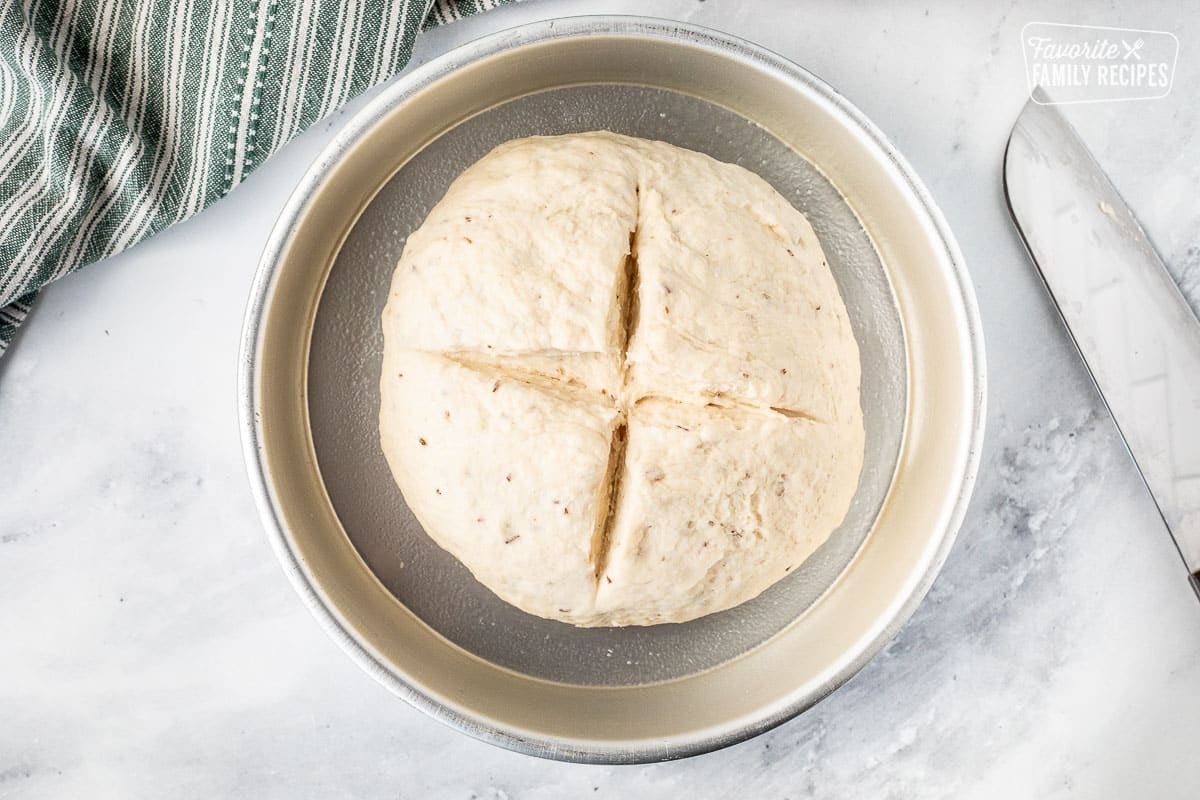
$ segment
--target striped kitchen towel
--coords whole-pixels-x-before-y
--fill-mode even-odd
[[[43,285],[73,270],[113,254],[193,214],[225,195],[261,162],[299,132],[353,96],[400,70],[408,60],[418,31],[496,6],[501,0],[33,0],[0,0],[0,355],[5,350]]]

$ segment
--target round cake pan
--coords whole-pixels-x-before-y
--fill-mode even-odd
[[[961,521],[978,467],[984,408],[984,358],[976,306],[961,256],[938,210],[900,155],[862,114],[816,77],[774,54],[720,33],[666,21],[621,17],[583,17],[530,24],[470,43],[396,81],[351,120],[310,169],[288,203],[269,241],[253,289],[243,335],[240,400],[246,461],[265,527],[292,583],[333,637],[375,678],[426,712],[486,741],[536,755],[576,761],[637,762],[681,757],[725,746],[765,730],[808,708],[856,672],[907,620],[941,566]],[[378,443],[379,317],[403,242],[462,169],[508,138],[598,129],[663,140],[756,170],[810,218],[848,307],[863,362],[862,400],[867,436],[866,465],[848,518],[817,553],[787,578],[748,604],[689,623],[642,628],[580,629],[525,614],[497,599],[421,531],[389,474]]]

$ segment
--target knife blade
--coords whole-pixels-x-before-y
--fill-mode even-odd
[[[1132,456],[1189,571],[1191,585],[1200,599],[1200,323],[1133,214],[1073,128],[1039,88],[1020,114],[1007,145],[1004,163],[1005,194],[1014,222]]]

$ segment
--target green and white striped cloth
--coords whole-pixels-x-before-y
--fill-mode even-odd
[[[51,0],[0,0],[0,355],[8,345],[43,285],[73,270],[113,254],[193,214],[225,195],[261,162],[299,132],[353,96],[399,71],[408,60],[418,31],[496,6],[501,0]]]

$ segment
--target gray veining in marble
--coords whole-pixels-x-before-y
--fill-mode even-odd
[[[1007,219],[999,179],[1003,143],[1026,95],[1018,32],[1027,21],[1044,20],[1169,30],[1182,42],[1175,89],[1164,101],[1073,107],[1068,114],[1126,197],[1195,304],[1200,305],[1200,61],[1200,17],[1185,3],[1095,7],[1085,2],[915,5],[659,0],[537,0],[424,35],[418,61],[491,30],[552,15],[613,10],[687,19],[755,40],[822,75],[874,119],[908,157],[946,213],[968,260],[984,317],[990,374],[990,425],[979,486],[959,541],[925,604],[880,658],[813,711],[765,736],[718,753],[669,764],[615,769],[544,762],[486,746],[426,718],[386,692],[342,654],[310,617],[275,563],[259,526],[243,473],[235,409],[236,347],[250,277],[272,221],[301,172],[347,112],[336,115],[293,143],[220,204],[189,222],[52,287],[0,368],[0,451],[6,455],[0,490],[0,797],[340,797],[520,800],[577,797],[952,798],[1195,797],[1195,743],[1200,740],[1200,612],[1176,556]]]

